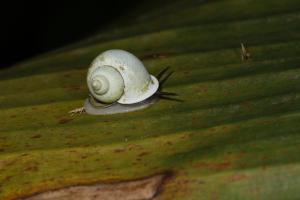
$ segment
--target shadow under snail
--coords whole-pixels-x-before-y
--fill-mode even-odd
[[[89,98],[85,99],[84,107],[70,111],[71,114],[85,112],[94,115],[100,115],[120,113],[133,111],[145,108],[152,104],[160,98],[172,100],[179,100],[168,96],[176,95],[175,93],[163,92],[162,87],[163,83],[168,79],[173,72],[166,73],[169,68],[163,70],[156,76],[150,75],[141,61],[135,55],[123,50],[114,49],[112,50],[107,50],[96,57],[91,64],[87,74],[87,84],[89,92]]]

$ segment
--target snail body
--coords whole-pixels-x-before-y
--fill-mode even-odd
[[[122,104],[128,113],[132,107],[135,111],[134,105],[141,106],[141,103],[155,94],[159,87],[159,82],[154,76],[150,75],[141,61],[135,56],[127,51],[114,49],[115,50],[109,50],[102,53],[94,59],[87,73],[87,84],[92,101],[86,101],[85,106],[88,113],[91,107],[96,107],[97,102],[100,106],[96,109],[107,109],[108,107],[116,113],[116,110],[110,108],[115,104],[121,104],[117,106],[122,111]],[[91,115],[97,112],[91,111]],[[109,114],[106,110],[105,114]]]

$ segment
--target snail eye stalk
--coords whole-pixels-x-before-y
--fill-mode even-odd
[[[170,77],[174,72],[175,71],[169,71],[170,67],[168,66],[160,72],[159,72],[157,76],[156,76],[159,82],[160,87],[156,93],[159,99],[166,100],[181,102],[184,102],[184,100],[172,97],[173,96],[180,96],[176,93],[170,92],[161,91],[163,90],[163,86],[164,84]]]
[[[159,81],[165,73],[171,68],[169,66],[165,68],[156,75],[158,76],[156,76]]]

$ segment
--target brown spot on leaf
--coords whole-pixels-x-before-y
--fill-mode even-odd
[[[154,59],[161,59],[166,58],[170,56],[170,54],[166,53],[151,53],[153,54],[148,54],[141,56],[141,60]]]
[[[134,144],[129,144],[127,147],[127,148],[129,151],[134,150],[139,150],[143,149],[142,146]]]
[[[84,159],[85,159],[89,156],[86,155],[83,155],[79,158]]]
[[[185,134],[181,136],[180,135],[180,139],[183,139],[184,140],[189,138],[192,137],[192,134]]]
[[[262,165],[262,170],[267,170],[269,168],[265,165]]]
[[[69,150],[70,153],[78,153],[78,151],[76,150]]]
[[[229,162],[214,163],[206,162],[198,162],[200,163],[196,163],[195,166],[195,167],[200,168],[205,168],[214,170],[219,171],[227,169],[231,167],[231,163]]]
[[[247,178],[248,177],[244,174],[237,174],[233,175],[231,178],[230,176],[230,181],[234,182],[242,180]]]
[[[72,186],[44,192],[40,193],[28,197],[22,198],[25,200],[48,200],[52,199],[61,200],[66,199],[79,200],[83,199],[96,200],[120,200],[118,199],[127,200],[135,200],[142,199],[146,200],[153,199],[159,192],[165,180],[168,177],[169,173],[164,173],[141,179],[137,180],[127,181],[116,183],[104,183],[89,185],[82,185]]]
[[[26,171],[28,171],[34,172],[38,171],[38,166],[35,164],[31,164],[24,169]]]
[[[17,159],[3,159],[1,160],[0,161],[0,167],[8,167],[14,165],[17,161]]]
[[[247,165],[246,163],[242,163],[238,166],[242,169],[244,169],[248,166]]]
[[[136,162],[132,162],[132,165],[138,165],[140,163]]]
[[[256,187],[252,187],[247,190],[251,193],[257,194],[255,193],[260,193],[261,192],[261,188],[260,190],[259,186],[254,186]]]
[[[231,164],[230,162],[225,162],[223,163],[219,163],[213,166],[216,170],[223,170],[228,168],[232,165]]]
[[[3,183],[7,182],[11,180],[12,176],[7,176],[3,179]]]
[[[42,122],[37,123],[41,126],[42,126],[46,125]]]
[[[138,155],[140,157],[144,157],[146,155],[151,154],[148,152],[143,152]]]
[[[117,153],[121,153],[126,151],[126,149],[125,148],[121,148],[119,149],[115,149],[114,152]]]
[[[38,134],[39,135],[35,135],[29,138],[33,139],[37,139],[42,137],[42,136]]]
[[[264,161],[270,159],[266,156],[262,156],[261,160],[263,160]]]
[[[72,118],[63,118],[59,120],[59,124],[65,124],[73,120]]]

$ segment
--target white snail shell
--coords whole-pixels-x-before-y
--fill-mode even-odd
[[[88,71],[87,78],[87,83],[90,94],[97,100],[104,103],[110,103],[117,102],[121,104],[132,104],[140,102],[148,98],[154,94],[157,90],[159,86],[158,80],[154,76],[150,75],[141,61],[135,56],[127,51],[114,49],[116,50],[109,50],[102,53],[94,59]]]

